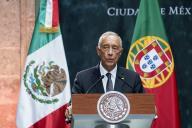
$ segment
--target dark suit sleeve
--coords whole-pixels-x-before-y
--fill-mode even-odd
[[[139,75],[137,74],[134,86],[134,92],[137,93],[144,93],[145,92],[143,86]]]
[[[78,78],[81,76],[77,73],[77,75],[76,75],[72,89],[72,94],[84,93],[83,92],[83,90],[80,84],[81,83],[80,80],[82,79]]]

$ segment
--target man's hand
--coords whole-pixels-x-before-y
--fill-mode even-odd
[[[69,106],[68,106],[65,112],[66,122],[71,122],[72,116],[72,105],[71,105]]]

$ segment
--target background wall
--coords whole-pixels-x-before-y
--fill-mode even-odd
[[[98,0],[86,0],[82,1],[78,0],[60,0],[60,16],[61,26],[68,64],[70,73],[71,80],[71,84],[75,76],[76,72],[86,68],[98,64],[98,58],[95,52],[95,47],[99,37],[102,33],[108,30],[111,30],[119,33],[123,40],[124,53],[121,58],[119,65],[124,66],[131,40],[136,19],[136,15],[131,13],[124,16],[110,16],[107,12],[110,7],[114,7],[116,9],[126,8],[135,10],[138,8],[140,0],[122,0],[118,1],[114,0],[106,1],[108,0],[102,0],[102,2]],[[0,30],[0,72],[1,70],[0,77],[0,128],[15,128],[15,121],[16,107],[18,98],[20,82],[20,77],[23,67],[34,24],[35,14],[35,7],[38,7],[38,1],[36,6],[35,4],[35,0],[0,0],[0,15],[1,19]],[[163,8],[162,15],[172,50],[174,56],[178,87],[182,127],[185,128],[192,128],[192,96],[191,92],[192,88],[192,67],[191,69],[192,62],[191,57],[192,59],[192,30],[191,32],[192,22],[192,0],[167,0],[169,1],[159,0],[161,8]],[[177,8],[174,12],[170,13],[171,6],[173,9]],[[188,8],[190,14],[188,13],[186,8]]]
[[[35,1],[33,0],[0,0],[0,15],[1,19],[0,28],[0,128],[12,128],[16,127],[15,124],[15,119],[17,103],[19,91],[21,70],[22,70],[25,57],[27,52],[28,44],[29,41],[31,37],[31,33],[33,29],[35,16]]]
[[[20,70],[20,35],[15,33],[20,33],[20,25],[18,21],[20,20],[19,9],[19,3],[16,1],[9,2],[7,1],[0,1],[0,14],[1,18],[0,31],[1,35],[0,48],[0,61],[1,59],[0,66],[0,72],[1,70],[0,77],[0,109],[1,113],[0,120],[0,124],[1,128],[6,126],[10,127],[14,124],[10,124],[14,119],[15,117],[11,115],[15,115],[15,109],[17,98],[15,94],[18,90],[19,86]],[[6,14],[9,13],[9,15]],[[11,10],[9,9],[12,8]]]
[[[95,51],[99,36],[104,32],[109,30],[117,32],[121,36],[123,40],[124,53],[123,53],[119,63],[120,66],[125,66],[128,50],[130,46],[131,41],[135,24],[137,12],[137,8],[139,7],[140,0],[101,0],[103,1],[95,0],[85,0],[81,1],[77,0],[61,0],[60,3],[60,20],[65,49],[70,73],[71,83],[72,85],[76,72],[92,66],[98,64],[98,58]],[[192,0],[159,0],[162,16],[169,41],[173,54],[175,62],[175,69],[177,78],[180,109],[182,125],[183,128],[192,128],[192,92],[192,78],[191,80],[192,72],[192,59],[192,29]],[[125,8],[126,12],[120,14],[120,10],[124,10]]]

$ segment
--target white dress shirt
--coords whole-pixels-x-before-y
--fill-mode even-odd
[[[106,89],[107,81],[108,79],[106,75],[108,72],[102,65],[101,62],[99,66],[99,67],[101,75],[101,76],[104,75],[104,78],[102,80],[104,90],[106,93]],[[114,90],[116,76],[117,68],[117,64],[114,69],[108,73],[111,73],[111,79],[113,84],[113,88]]]

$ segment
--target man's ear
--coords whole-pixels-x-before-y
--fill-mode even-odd
[[[97,55],[100,56],[100,49],[97,47],[99,46],[96,47]]]
[[[121,55],[122,54],[124,49],[122,48],[120,52],[120,57]]]

